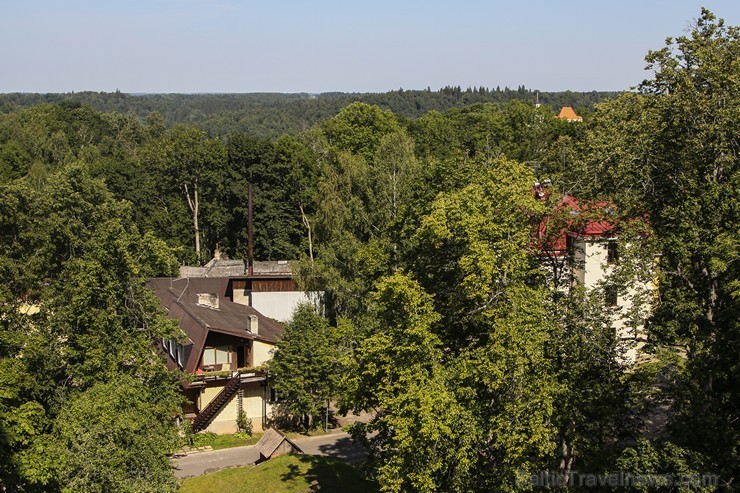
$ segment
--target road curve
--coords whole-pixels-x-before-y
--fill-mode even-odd
[[[260,457],[255,445],[247,446],[230,448],[213,451],[194,453],[186,456],[176,457],[172,459],[175,475],[179,479],[201,475],[224,468],[254,464]],[[307,454],[329,456],[355,463],[361,462],[365,458],[366,453],[362,446],[353,442],[349,434],[341,431],[324,435],[309,437],[301,437],[292,440]]]

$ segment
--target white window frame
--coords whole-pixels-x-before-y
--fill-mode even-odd
[[[183,355],[184,349],[182,345],[178,344],[176,350],[176,357],[177,363],[181,368],[184,367],[183,359]]]
[[[232,346],[219,346],[215,347],[206,347],[203,352],[201,360],[203,366],[207,366],[221,364],[230,364],[232,357]],[[206,352],[213,351],[213,362],[206,363]],[[219,356],[223,357],[225,354],[225,360],[222,361]]]

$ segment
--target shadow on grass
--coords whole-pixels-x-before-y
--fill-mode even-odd
[[[330,457],[303,455],[296,455],[295,458],[301,463],[301,467],[291,464],[286,472],[281,476],[281,480],[285,482],[293,481],[302,476],[309,484],[317,480],[321,493],[378,493],[378,487],[375,482],[364,479],[362,472],[356,467],[341,460]]]
[[[285,482],[291,481],[291,482],[304,475],[298,466],[294,464],[290,464],[288,467],[288,471],[281,475],[281,480]]]

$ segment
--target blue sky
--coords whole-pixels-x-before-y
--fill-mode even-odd
[[[523,85],[540,90],[626,90],[646,77],[643,58],[649,49],[661,49],[667,36],[681,35],[703,5],[734,26],[740,24],[740,1],[719,0],[700,3],[681,0],[625,0],[606,2],[597,0],[461,1],[376,0],[369,2],[322,0],[309,1],[163,0],[98,1],[0,0],[0,92],[62,92],[83,90],[137,92],[379,92],[396,89],[438,88],[447,85],[502,87]]]

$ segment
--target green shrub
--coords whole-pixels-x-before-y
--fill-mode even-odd
[[[200,432],[192,435],[192,446],[197,447],[201,447],[205,446],[210,445],[217,439],[218,435],[212,432]]]
[[[250,418],[248,418],[246,413],[243,409],[239,411],[236,422],[238,431],[237,435],[238,434],[243,434],[248,437],[252,435],[252,423]]]

